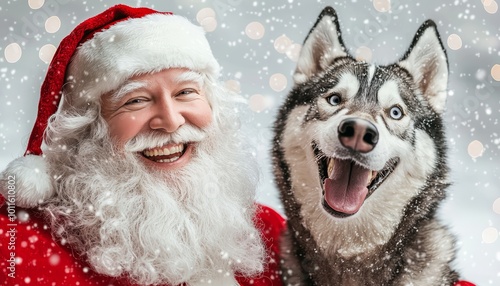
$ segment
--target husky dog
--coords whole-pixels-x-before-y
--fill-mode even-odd
[[[435,23],[429,19],[420,26],[406,54],[396,63],[385,66],[377,66],[356,60],[348,52],[342,40],[338,19],[333,8],[326,7],[304,41],[294,76],[294,86],[280,110],[274,126],[275,133],[273,151],[274,172],[288,221],[288,231],[281,237],[283,281],[288,285],[453,285],[458,279],[458,274],[449,266],[455,256],[454,238],[436,217],[436,210],[445,196],[445,189],[449,186],[445,138],[442,116],[447,92],[448,66],[446,53],[439,37]]]

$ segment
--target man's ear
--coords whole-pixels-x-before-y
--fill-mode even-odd
[[[448,63],[445,49],[440,39],[436,25],[432,20],[428,20],[420,26],[408,50],[398,64],[408,70],[413,77],[417,86],[436,112],[441,113],[444,111],[447,93],[448,71]]]
[[[299,56],[296,70],[293,77],[296,84],[302,83],[306,81],[313,75],[325,70],[332,62],[335,58],[349,56],[343,42],[337,16],[335,10],[331,7],[326,7],[319,16],[317,21],[312,28],[305,40]]]

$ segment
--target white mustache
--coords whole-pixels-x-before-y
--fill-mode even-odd
[[[176,144],[191,142],[198,142],[203,140],[206,136],[206,131],[205,131],[194,126],[187,124],[183,124],[178,130],[173,133],[168,133],[160,131],[153,131],[146,133],[142,133],[131,139],[126,143],[124,147],[125,151],[130,152],[138,152],[142,151],[146,149],[150,149],[163,146],[171,143]]]

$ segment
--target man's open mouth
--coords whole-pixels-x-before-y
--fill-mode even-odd
[[[177,161],[184,153],[188,145],[189,144],[184,143],[180,144],[169,144],[165,146],[149,149],[144,150],[141,153],[144,157],[152,161],[159,163],[169,163]]]
[[[394,170],[399,162],[399,158],[393,158],[387,161],[383,169],[378,171],[365,168],[360,164],[353,160],[328,157],[317,148],[316,144],[313,143],[313,148],[317,159],[320,181],[323,188],[323,200],[322,202],[324,209],[334,216],[339,217],[347,217],[357,213],[367,198],[376,191]]]

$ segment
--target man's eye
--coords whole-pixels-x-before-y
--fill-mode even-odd
[[[187,95],[195,93],[196,93],[198,92],[194,89],[185,89],[181,91],[180,90],[179,95]]]
[[[129,105],[141,103],[145,101],[144,99],[140,98],[133,98],[135,99],[131,99],[127,101],[124,105]]]

